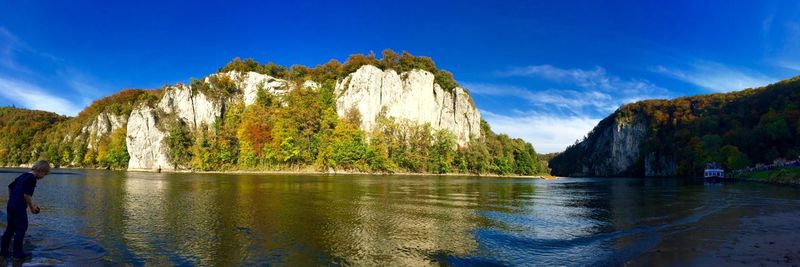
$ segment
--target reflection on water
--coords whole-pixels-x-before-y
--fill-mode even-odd
[[[76,175],[52,175],[40,181],[34,198],[42,207],[42,214],[31,216],[28,246],[38,258],[74,264],[135,264],[244,265],[264,263],[283,265],[353,264],[358,265],[425,265],[433,263],[453,264],[552,265],[619,264],[640,258],[652,249],[666,245],[687,248],[704,244],[710,246],[737,227],[739,219],[757,212],[776,212],[782,209],[797,209],[800,196],[796,188],[747,183],[705,185],[701,182],[675,179],[562,179],[551,181],[501,178],[280,175],[167,174],[101,171],[82,171]],[[0,183],[9,183],[17,174],[0,173]],[[4,206],[9,192],[0,189],[0,200]]]

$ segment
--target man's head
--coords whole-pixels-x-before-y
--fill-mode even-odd
[[[39,180],[50,173],[50,165],[48,161],[43,160],[39,160],[34,163],[31,169],[32,169],[32,172]]]

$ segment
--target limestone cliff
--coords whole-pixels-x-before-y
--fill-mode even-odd
[[[166,154],[166,149],[163,145],[163,141],[165,137],[164,131],[157,127],[157,111],[146,105],[142,105],[133,110],[129,118],[127,126],[127,134],[126,143],[130,158],[128,165],[128,169],[138,170],[162,169],[167,169],[172,167]]]
[[[247,105],[254,104],[259,90],[263,90],[272,95],[281,96],[295,85],[288,81],[253,72],[244,73],[230,72],[212,75],[227,76],[233,80],[241,93],[236,95],[229,99],[213,100],[195,88],[187,85],[179,84],[165,88],[162,97],[154,107],[146,105],[140,105],[132,112],[127,125],[127,146],[130,157],[128,169],[141,170],[165,170],[183,167],[171,163],[168,156],[168,149],[164,145],[164,140],[168,135],[165,120],[178,120],[194,131],[202,127],[208,127],[215,123],[222,115],[226,106],[234,101],[242,101]],[[305,86],[317,86],[312,82],[303,84]],[[209,78],[203,80],[208,83]]]
[[[635,167],[640,157],[640,147],[647,135],[647,124],[645,119],[640,117],[627,118],[612,115],[599,123],[586,139],[563,153],[570,154],[577,154],[580,158],[579,163],[566,166],[559,165],[558,158],[551,165],[553,174],[563,176],[618,176],[634,172]]]
[[[165,125],[165,120],[179,120],[193,130],[211,125],[221,116],[225,103],[212,101],[201,92],[194,90],[189,86],[180,84],[165,88],[161,98],[154,108],[143,103],[133,110],[127,124],[127,146],[130,157],[128,169],[150,170],[155,169],[171,169],[182,167],[171,164],[167,155],[168,151],[164,144],[164,140],[167,136]]]
[[[209,100],[203,93],[197,92],[193,92],[191,88],[183,84],[179,84],[165,90],[162,97],[157,106],[160,111],[169,114],[175,114],[181,120],[194,129],[204,124],[208,125],[212,124],[221,113],[221,109],[222,103],[215,103]]]
[[[135,104],[145,99],[156,91],[135,89],[127,89],[95,101],[87,107],[76,117],[54,126],[48,133],[51,142],[48,148],[39,154],[48,154],[47,157],[64,166],[98,167],[109,164],[109,153],[118,151],[114,150],[123,146],[111,148],[110,143],[123,138],[129,116]],[[127,158],[121,160],[127,164]],[[111,137],[117,133],[119,137]],[[115,167],[120,167],[120,164],[115,164]]]
[[[109,112],[103,112],[98,115],[86,125],[81,128],[81,134],[86,135],[87,141],[87,149],[96,149],[100,140],[108,135],[112,132],[125,126],[126,128],[128,116],[124,115],[116,115]]]
[[[376,119],[383,111],[385,116],[408,120],[421,124],[429,123],[434,129],[442,129],[447,130],[454,134],[459,145],[463,146],[467,144],[471,137],[480,137],[480,114],[473,104],[469,96],[463,88],[457,87],[450,91],[443,90],[440,86],[434,82],[434,75],[429,72],[416,69],[399,74],[391,69],[384,71],[370,65],[365,65],[338,82],[335,89],[337,100],[336,106],[339,116],[343,116],[349,109],[354,108],[358,110],[362,116],[362,129],[369,132],[375,125]]]
[[[242,73],[236,72],[230,72],[217,75],[227,75],[236,81],[238,87],[241,88],[245,105],[249,105],[255,103],[259,90],[263,90],[272,95],[278,96],[282,95],[295,86],[292,82],[266,75],[253,72]],[[312,84],[306,83],[307,84],[313,86],[312,81],[306,81],[312,83]]]
[[[771,163],[796,158],[800,155],[800,120],[797,105],[800,101],[800,76],[766,86],[725,93],[682,97],[669,100],[645,100],[624,105],[597,125],[584,140],[570,147],[549,161],[552,174],[563,176],[629,176],[652,177],[676,176],[691,177],[702,176],[706,163],[713,162],[721,165],[728,171],[741,170],[759,163]]]
[[[456,87],[449,93],[434,82],[434,75],[427,71],[415,70],[399,74],[392,70],[383,71],[371,65],[365,65],[336,83],[335,92],[337,96],[337,113],[342,117],[351,106],[357,108],[362,115],[362,129],[368,131],[373,127],[380,112],[385,111],[384,115],[408,120],[420,124],[428,123],[435,129],[444,129],[453,133],[459,145],[465,146],[471,137],[478,137],[480,133],[480,115],[464,89]],[[182,168],[170,163],[167,149],[163,144],[167,135],[163,120],[179,120],[193,130],[211,125],[222,116],[227,105],[236,101],[242,101],[245,106],[255,103],[259,90],[278,97],[299,86],[293,82],[254,72],[232,72],[212,74],[228,76],[234,81],[239,92],[227,99],[213,100],[192,86],[180,84],[166,88],[157,104],[153,106],[139,105],[131,114],[127,124],[127,146],[130,157],[128,168],[145,170]],[[300,84],[305,88],[318,89],[320,85],[313,81],[307,80]]]

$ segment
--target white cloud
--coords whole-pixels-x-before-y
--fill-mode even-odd
[[[472,94],[498,96],[511,96],[527,100],[531,104],[543,111],[558,111],[558,113],[590,117],[605,116],[624,104],[645,99],[664,98],[670,98],[671,94],[666,90],[646,80],[634,79],[626,79],[607,73],[605,69],[598,66],[591,70],[577,69],[564,69],[549,65],[535,65],[525,67],[515,68],[498,73],[499,76],[508,77],[524,77],[537,78],[564,83],[578,88],[576,89],[541,89],[533,90],[519,86],[481,83],[464,83]]]
[[[49,94],[47,91],[35,85],[20,81],[4,77],[0,77],[0,96],[20,106],[31,109],[44,110],[58,113],[64,115],[74,116],[82,109],[71,102],[63,98]]]
[[[521,138],[531,143],[541,153],[546,153],[562,151],[590,132],[600,120],[624,104],[646,99],[671,97],[669,91],[646,80],[622,78],[608,73],[604,68],[598,66],[593,69],[564,69],[549,65],[537,65],[510,69],[496,74],[502,77],[524,77],[548,80],[564,84],[576,89],[531,89],[519,86],[483,83],[463,83],[473,94],[500,97],[513,97],[526,100],[530,105],[530,111],[511,114],[500,114],[485,110],[481,110],[483,117],[496,133],[505,133],[513,137]]]
[[[657,66],[654,71],[676,79],[696,85],[715,92],[726,92],[767,85],[778,80],[767,76],[758,72],[736,68],[714,62],[706,61],[696,61],[691,64],[687,70],[683,70],[661,66]]]
[[[800,72],[800,62],[794,62],[786,60],[782,60],[777,63],[778,66],[794,71]]]
[[[610,113],[619,107],[620,103],[613,97],[607,93],[598,91],[584,91],[552,89],[548,89],[540,91],[534,91],[521,87],[509,85],[503,85],[483,83],[464,83],[465,87],[469,89],[472,94],[480,95],[501,96],[511,96],[527,100],[532,105],[543,108],[554,108],[571,113],[582,113],[586,108],[604,113]]]
[[[589,70],[581,69],[567,69],[555,67],[551,65],[535,65],[531,66],[514,68],[507,71],[497,72],[499,76],[513,77],[511,76],[522,77],[540,78],[547,80],[571,84],[586,90],[620,93],[625,94],[666,94],[666,90],[653,84],[646,80],[634,79],[624,79],[617,76],[608,74],[604,68],[597,66],[593,69]]]
[[[66,65],[63,59],[38,50],[28,44],[0,25],[0,78],[0,96],[19,106],[34,109],[45,110],[67,115],[76,115],[80,110],[75,101],[82,102],[83,105],[88,105],[94,99],[102,96],[101,85],[92,77]],[[25,64],[26,60],[30,62],[42,61],[48,63],[43,66],[51,69],[46,72],[53,72],[57,75],[43,75],[34,71]],[[48,83],[66,85],[58,91],[63,97],[58,97],[47,93],[54,91],[44,89],[35,83],[27,81],[41,81],[37,84]]]
[[[544,153],[559,152],[565,150],[567,146],[574,144],[576,140],[581,139],[593,129],[600,119],[590,118],[577,116],[563,117],[540,113],[519,114],[519,116],[509,116],[497,114],[485,110],[481,110],[483,117],[490,125],[495,133],[505,133],[512,137],[520,138],[532,144],[538,153]]]
[[[554,81],[569,82],[576,83],[578,86],[586,88],[610,88],[611,78],[606,75],[605,69],[596,66],[594,70],[572,69],[564,69],[552,66],[553,65],[535,65],[533,66],[521,67],[497,73],[501,76],[517,76],[538,77]]]

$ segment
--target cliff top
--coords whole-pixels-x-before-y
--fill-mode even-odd
[[[232,71],[246,72],[250,71],[268,75],[277,78],[302,82],[306,80],[311,80],[322,83],[328,80],[334,81],[354,72],[359,68],[365,65],[373,65],[382,70],[392,69],[400,73],[416,69],[424,70],[434,74],[434,81],[444,89],[450,91],[459,86],[449,71],[438,69],[431,57],[421,56],[415,56],[406,51],[399,54],[390,49],[386,49],[382,52],[382,56],[379,60],[374,53],[350,55],[347,60],[343,63],[333,59],[324,64],[318,65],[312,68],[302,65],[295,65],[287,67],[270,62],[262,64],[250,58],[244,59],[236,58],[217,71],[221,73]]]

